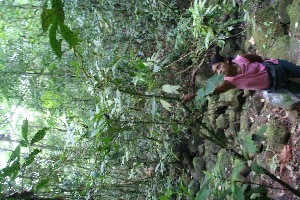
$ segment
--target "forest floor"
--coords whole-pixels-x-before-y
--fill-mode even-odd
[[[215,103],[208,103],[208,110],[218,110],[212,114],[206,113],[209,119],[207,121],[220,130],[224,131],[226,136],[234,140],[236,135],[231,133],[234,132],[246,131],[254,136],[260,127],[267,125],[267,130],[265,134],[265,139],[257,141],[262,147],[260,153],[254,156],[253,160],[255,160],[278,178],[284,181],[300,192],[300,109],[292,110],[288,108],[282,108],[272,105],[263,98],[262,92],[236,91],[232,91],[221,95],[210,101]],[[298,21],[300,24],[300,0],[289,1],[285,0],[275,1],[270,0],[251,8],[256,17],[256,28],[249,28],[246,34],[242,40],[233,40],[235,41],[244,41],[237,45],[247,53],[256,53],[266,58],[278,58],[285,59],[296,64],[300,65],[300,27],[298,27]],[[261,176],[254,182],[258,185],[264,185],[270,188],[268,192],[268,197],[277,200],[294,200],[299,199],[294,195],[278,183],[265,176]],[[195,152],[189,144],[189,152],[196,157],[201,157],[205,163],[207,170],[216,162],[217,152],[213,152],[207,153],[214,147],[208,147],[209,144],[205,143],[204,154],[200,148]],[[234,51],[228,50],[224,46],[223,51],[224,56],[228,56],[228,54],[239,54],[238,50]],[[193,167],[197,171],[195,164],[191,159],[187,172],[190,171],[190,175],[193,176]],[[187,77],[181,77],[182,80],[190,80],[192,74],[187,74]],[[249,180],[253,174],[247,174],[246,180]],[[188,143],[192,143],[196,140],[193,136]],[[242,96],[242,102],[236,96]],[[238,141],[234,141],[235,145],[238,146]],[[213,164],[209,161],[214,160]]]

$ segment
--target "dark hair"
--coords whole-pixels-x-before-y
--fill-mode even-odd
[[[210,63],[211,66],[215,64],[216,63],[220,62],[224,62],[226,59],[226,58],[222,56],[217,53],[216,53],[214,57],[212,59]]]
[[[216,54],[212,59],[210,63],[211,66],[215,64],[216,63],[221,62],[225,62],[227,59],[231,65],[232,63],[233,58],[232,57],[228,57],[226,58],[218,54]]]

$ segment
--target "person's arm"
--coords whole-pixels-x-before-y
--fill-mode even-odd
[[[263,58],[261,56],[254,54],[243,54],[241,55],[240,56],[247,59],[252,63],[253,62],[263,62]]]
[[[212,94],[215,95],[213,94],[218,94],[223,93],[231,89],[235,88],[235,86],[229,82],[225,80],[226,81],[224,81],[218,86],[217,86]]]

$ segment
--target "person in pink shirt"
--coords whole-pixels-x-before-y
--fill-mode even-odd
[[[275,93],[280,89],[286,89],[293,93],[300,93],[300,84],[292,81],[288,78],[300,78],[300,67],[292,63],[285,60],[273,59],[263,60],[261,56],[254,54],[246,54],[238,55],[235,59],[227,58],[223,57],[217,53],[213,59],[212,58],[211,64],[213,72],[217,74],[224,74],[224,81],[220,85],[216,87],[214,91],[211,95],[216,94],[222,93],[234,88],[240,89],[255,90],[266,90],[271,93]],[[195,94],[188,94],[183,96],[183,102],[188,101],[195,97]]]

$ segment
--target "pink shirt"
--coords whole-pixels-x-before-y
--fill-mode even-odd
[[[270,86],[270,82],[268,74],[266,67],[262,64],[258,62],[254,62],[252,63],[247,59],[243,57],[238,55],[235,59],[232,60],[232,62],[238,65],[241,69],[241,74],[234,76],[227,76],[223,79],[231,83],[238,89],[259,90],[266,89]],[[272,59],[268,60],[272,62],[276,65],[277,60],[270,60]]]

